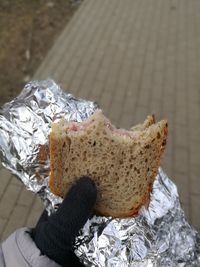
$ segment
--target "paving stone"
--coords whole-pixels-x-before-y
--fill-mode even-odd
[[[44,205],[41,200],[40,200],[38,196],[35,196],[35,200],[32,206],[31,212],[29,214],[26,220],[26,225],[29,227],[34,227],[36,224],[44,209]]]
[[[0,189],[0,199],[1,199],[9,183],[10,183],[11,177],[10,170],[9,172],[6,168],[2,167],[0,170],[0,186],[1,184]]]
[[[172,158],[170,158],[164,155],[161,161],[161,166],[164,171],[170,179],[173,179],[174,175],[173,173],[172,162]]]
[[[184,126],[185,126],[185,129],[188,125],[188,118],[187,113],[188,115],[188,110],[186,109],[186,105],[180,106],[179,107],[177,103],[176,110],[176,115],[175,113],[176,119],[175,117],[176,121],[176,125],[177,124]],[[182,103],[183,105],[183,102]]]
[[[121,127],[121,123],[119,119],[120,119],[121,114],[120,105],[120,101],[118,104],[116,101],[115,105],[111,105],[109,108],[109,117],[113,124],[117,126],[117,127]]]
[[[29,211],[29,207],[22,206],[20,205],[16,205],[14,208],[14,209],[11,214],[2,234],[2,238],[3,240],[5,239],[16,230],[22,227],[23,227],[27,226],[25,225],[26,217]]]
[[[16,204],[18,198],[21,191],[21,187],[18,187],[20,186],[10,184],[7,188],[3,195],[1,199],[0,206],[0,214],[2,218],[8,218],[10,215]]]
[[[126,96],[124,102],[122,111],[122,115],[127,113],[131,113],[132,114],[132,118],[134,117],[134,113],[136,104],[136,100],[130,93],[129,95],[127,91]],[[134,119],[133,122],[134,124]]]
[[[136,113],[135,111],[136,115],[136,123],[140,123],[144,121],[149,114],[146,106],[137,106]]]
[[[103,89],[104,89],[104,85],[100,82],[98,82],[96,81],[93,88],[92,89],[89,95],[88,94],[89,99],[91,99],[95,101],[99,102],[102,95]]]
[[[176,172],[172,178],[175,183],[177,187],[181,203],[189,204],[189,191],[188,193],[189,184],[187,175],[183,173]]]
[[[177,171],[179,172],[188,174],[189,170],[189,163],[188,150],[186,148],[182,147],[175,146],[174,149],[174,167],[175,171]]]
[[[189,176],[190,186],[190,190],[191,194],[200,194],[200,171],[199,164],[197,165],[190,165],[190,172]]]
[[[114,94],[110,93],[105,92],[101,98],[99,103],[104,112],[108,112],[110,108],[110,105],[112,101],[113,95]]]
[[[126,129],[129,129],[133,126],[135,125],[134,120],[133,114],[131,113],[123,113],[121,117],[120,116],[121,126],[122,127]]]
[[[80,90],[81,83],[80,79],[76,79],[75,76],[67,85],[67,86],[65,91],[72,94],[76,97],[77,92]]]
[[[28,206],[26,207],[32,206],[33,200],[34,202],[35,195],[34,193],[28,190],[24,187],[23,188],[20,194],[18,199],[17,204],[23,206]]]
[[[15,185],[21,187],[23,187],[23,184],[21,180],[17,177],[13,175],[12,174],[10,184]]]
[[[2,241],[2,234],[4,229],[7,222],[7,219],[3,218],[0,217],[0,241]]]
[[[189,145],[190,143],[189,148],[190,154],[189,161],[191,165],[199,165],[200,160],[199,159],[200,144],[199,141],[197,141],[189,140]],[[199,170],[200,172],[200,169]]]
[[[181,124],[177,124],[174,126],[175,134],[176,145],[180,147],[188,147],[188,130],[187,126],[179,125]]]
[[[160,115],[161,117],[161,111],[162,107],[161,100],[156,98],[157,97],[153,97],[152,95],[150,102],[149,107],[148,111],[149,109],[149,114],[154,114],[156,117],[157,120]],[[168,118],[168,114],[166,113],[162,115],[165,117]]]
[[[61,80],[60,78],[60,84],[63,89],[67,89],[70,85],[70,83],[72,80],[74,76],[74,71],[73,71],[69,68],[67,68],[66,71],[63,76]],[[53,76],[52,78],[54,78]]]
[[[191,221],[192,225],[198,229],[199,231],[200,229],[200,218],[199,214],[200,206],[200,194],[196,195],[191,195]]]

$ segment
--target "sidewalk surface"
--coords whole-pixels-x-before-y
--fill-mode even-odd
[[[34,78],[39,79],[53,78],[62,88],[78,97],[97,101],[111,121],[121,127],[129,127],[136,123],[143,121],[148,114],[154,113],[157,119],[168,118],[170,131],[166,152],[162,162],[162,166],[171,179],[177,184],[182,204],[189,222],[200,230],[200,99],[200,0],[194,0],[108,0],[95,1],[91,0],[85,0],[57,41],[36,73]],[[35,224],[42,210],[42,205],[39,199],[31,193],[26,191],[22,185],[6,169],[0,168],[0,237],[3,239],[18,227],[25,225],[31,226]]]

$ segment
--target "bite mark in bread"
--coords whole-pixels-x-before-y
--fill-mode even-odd
[[[52,131],[50,135],[50,151],[51,165],[50,188],[53,193],[62,197],[66,194],[72,184],[81,176],[90,176],[94,181],[97,187],[98,194],[95,209],[98,214],[115,217],[128,217],[138,213],[141,206],[147,204],[154,180],[158,171],[160,164],[160,159],[165,147],[168,128],[166,119],[156,123],[153,116],[148,116],[143,125],[138,125],[130,130],[116,129],[103,114],[99,109],[89,119],[82,123],[70,123],[62,120],[57,123],[52,125]]]

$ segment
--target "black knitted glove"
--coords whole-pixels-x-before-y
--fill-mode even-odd
[[[69,191],[60,207],[59,208],[56,213],[48,217],[47,214],[43,213],[35,228],[32,232],[32,237],[36,244],[42,253],[62,266],[71,266],[69,267],[78,266],[83,266],[75,255],[72,248],[75,238],[78,234],[79,230],[83,227],[87,220],[92,214],[92,212],[96,199],[97,194],[95,185],[90,178],[86,177],[81,177],[78,181]]]

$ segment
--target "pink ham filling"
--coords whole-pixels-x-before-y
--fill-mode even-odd
[[[69,131],[76,131],[74,132],[84,130],[88,128],[92,123],[93,121],[90,119],[87,120],[80,123],[78,122],[71,122],[69,127],[66,129]]]
[[[86,129],[94,122],[96,114],[97,114],[102,111],[97,110],[92,116],[85,121],[81,122],[82,123],[76,122],[71,122],[68,128],[67,129],[68,132],[74,132],[81,131]],[[114,134],[122,136],[126,136],[131,138],[135,138],[137,137],[139,133],[137,132],[133,132],[123,129],[118,129],[114,126],[111,123],[106,117],[105,120],[105,124],[108,129]]]

